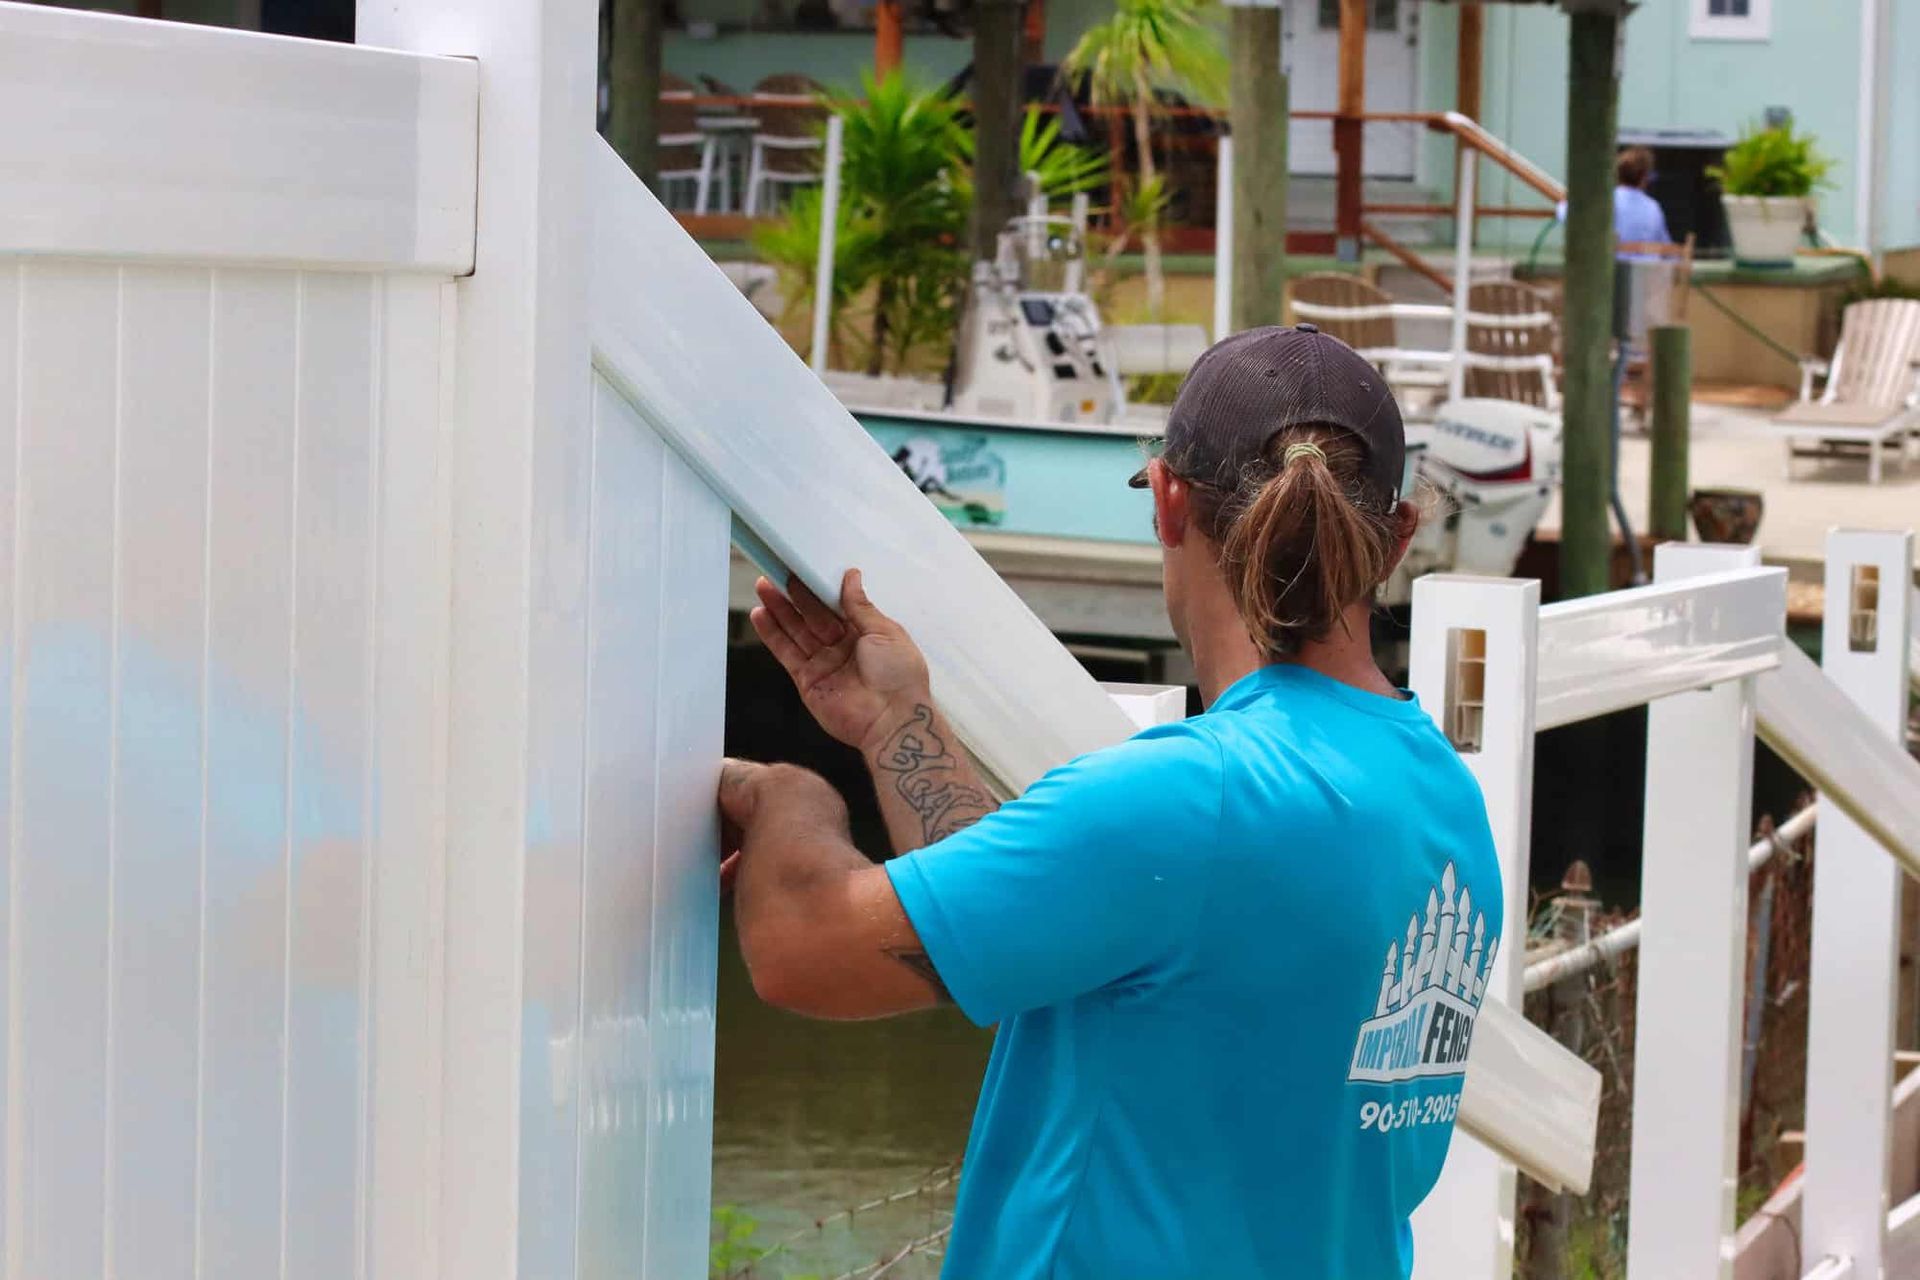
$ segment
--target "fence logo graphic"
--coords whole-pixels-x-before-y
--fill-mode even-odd
[[[1459,1074],[1465,1070],[1474,1022],[1499,947],[1499,937],[1487,938],[1485,914],[1474,915],[1470,889],[1456,885],[1455,869],[1449,862],[1436,889],[1429,889],[1423,923],[1418,912],[1409,917],[1404,942],[1389,941],[1375,1013],[1359,1026],[1348,1081],[1384,1083]]]

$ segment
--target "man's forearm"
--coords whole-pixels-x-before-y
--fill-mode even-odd
[[[735,764],[722,783],[722,807],[742,831],[735,891],[735,915],[742,951],[757,992],[770,1003],[816,1017],[861,1018],[914,1010],[950,999],[882,868],[873,865],[850,841],[845,805],[819,776],[791,767],[765,768]]]
[[[743,951],[751,968],[757,956],[770,952],[806,931],[815,896],[825,883],[871,865],[852,843],[844,804],[829,786],[815,776],[781,770],[761,789],[752,826],[744,837],[735,889],[735,916]]]
[[[879,803],[895,853],[903,853],[929,845],[973,823],[998,807],[972,762],[930,700],[918,700],[889,713],[863,753],[874,780]]]

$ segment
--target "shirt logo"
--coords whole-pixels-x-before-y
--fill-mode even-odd
[[[1499,937],[1488,938],[1485,914],[1473,915],[1470,889],[1456,885],[1455,868],[1449,862],[1436,889],[1429,889],[1422,924],[1419,912],[1409,917],[1404,942],[1388,942],[1375,1014],[1359,1026],[1348,1081],[1385,1083],[1464,1073],[1475,1017],[1498,951]]]

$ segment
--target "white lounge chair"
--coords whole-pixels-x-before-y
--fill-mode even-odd
[[[1774,415],[1772,429],[1786,438],[1788,475],[1795,455],[1829,452],[1866,446],[1871,484],[1881,482],[1884,452],[1891,446],[1899,451],[1903,464],[1915,456],[1915,430],[1920,427],[1920,299],[1876,299],[1853,303],[1843,314],[1841,338],[1830,363],[1804,360],[1799,403]],[[1823,376],[1826,382],[1818,398],[1814,398],[1814,381]]]

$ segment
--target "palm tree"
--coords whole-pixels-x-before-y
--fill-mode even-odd
[[[1063,71],[1070,77],[1085,76],[1092,101],[1097,106],[1129,107],[1138,159],[1140,189],[1147,192],[1159,186],[1151,145],[1151,120],[1162,92],[1174,91],[1197,103],[1216,103],[1224,94],[1228,68],[1211,0],[1120,0],[1112,17],[1086,31],[1063,61]],[[1146,266],[1149,312],[1157,321],[1164,309],[1165,283],[1157,210],[1150,213],[1140,231]]]

